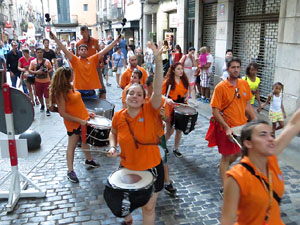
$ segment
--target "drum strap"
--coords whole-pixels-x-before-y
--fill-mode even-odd
[[[142,143],[137,140],[130,125],[128,120],[127,119],[126,117],[125,120],[129,128],[130,133],[135,143],[135,145],[137,149],[139,148],[139,144],[142,145],[159,145],[160,143],[160,138],[157,139],[159,140],[155,143]]]

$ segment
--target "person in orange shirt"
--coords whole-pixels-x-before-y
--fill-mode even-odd
[[[186,103],[188,100],[187,96],[189,84],[188,78],[187,77],[183,70],[182,64],[178,62],[171,65],[166,75],[166,78],[163,84],[163,88],[162,93],[166,95],[169,85],[171,85],[171,89],[168,96],[166,96],[174,101],[174,102],[179,103]],[[182,157],[182,155],[178,150],[182,134],[182,131],[176,129],[175,138],[174,148],[173,152],[176,157]],[[171,137],[174,132],[173,123],[175,122],[173,121],[166,123],[167,127],[166,136],[166,142]]]
[[[50,30],[50,36],[62,50],[65,54],[65,56],[70,62],[74,71],[74,87],[82,93],[82,97],[90,97],[95,95],[94,89],[100,89],[101,87],[99,78],[97,74],[97,68],[100,59],[114,47],[119,41],[120,37],[111,43],[111,44],[101,51],[89,57],[88,56],[88,46],[83,44],[79,46],[78,51],[79,57],[76,56],[66,49],[66,48],[57,38]]]
[[[57,105],[60,116],[63,117],[65,126],[67,130],[68,138],[67,154],[66,154],[68,170],[67,177],[71,182],[78,183],[79,181],[74,170],[73,164],[74,160],[74,152],[81,133],[81,126],[87,125],[87,121],[90,117],[94,117],[96,115],[93,113],[88,113],[83,102],[81,98],[81,94],[75,90],[71,83],[73,80],[73,75],[71,70],[66,68],[60,67],[55,73],[52,79],[50,87],[50,102],[53,107]],[[84,152],[86,159],[84,164],[90,167],[95,168],[99,167],[99,164],[94,161],[92,157],[90,152]],[[87,150],[90,146],[86,143],[82,143],[82,148]]]
[[[169,170],[167,162],[167,156],[166,151],[167,149],[163,121],[168,122],[170,118],[170,111],[169,104],[173,104],[173,100],[169,101],[169,99],[162,96],[162,100],[161,109],[159,117],[157,117],[158,121],[159,137],[160,135],[161,139],[160,147],[162,147],[165,152],[164,158],[162,155],[162,159],[164,164],[164,172],[165,176],[164,183],[164,188],[166,192],[172,195],[176,193],[177,189],[173,187],[173,182],[174,181],[170,180],[169,174]],[[146,84],[146,94],[147,92],[146,100],[152,99],[151,98],[153,91],[153,75],[151,75],[147,77]]]
[[[87,57],[89,57],[96,54],[96,53],[101,51],[100,47],[98,43],[98,39],[94,38],[90,36],[88,27],[84,25],[80,27],[80,34],[82,35],[82,39],[77,42],[76,45],[76,56],[80,56],[79,46],[83,45],[87,45],[88,47]],[[103,63],[103,58],[101,58],[98,62],[97,69],[97,73],[101,84],[101,88],[99,90],[99,97],[105,99],[106,99],[106,89],[103,82],[102,70],[99,63]]]
[[[279,136],[275,139],[272,129],[267,121],[258,120],[250,122],[244,126],[241,133],[242,153],[243,157],[239,164],[233,166],[233,168],[226,172],[226,176],[224,184],[224,196],[221,221],[222,225],[243,224],[252,225],[263,224],[282,225],[284,224],[280,217],[280,201],[284,192],[284,179],[278,164],[277,157],[300,131],[300,109],[298,109],[291,118],[289,122]]]
[[[219,167],[220,176],[223,184],[224,185],[225,174],[229,167],[240,155],[240,147],[232,141],[233,132],[231,128],[246,124],[247,121],[246,112],[251,120],[257,119],[255,113],[250,103],[252,93],[247,81],[238,78],[241,70],[241,63],[240,59],[234,57],[227,62],[227,70],[229,74],[228,78],[217,85],[214,91],[211,102],[212,112],[214,117],[213,122],[211,119],[211,125],[215,127],[212,133],[210,128],[208,131],[205,139],[209,142],[208,146],[212,147],[217,145],[219,152],[222,156]],[[219,192],[222,193],[223,189]]]
[[[142,72],[140,70],[136,69],[134,69],[134,71],[132,73],[130,82],[124,89],[122,93],[122,101],[123,109],[127,108],[126,101],[126,93],[129,88],[132,84],[139,84],[142,77]]]
[[[137,65],[137,57],[134,55],[129,57],[129,66],[126,71],[122,74],[120,84],[120,86],[123,90],[130,82],[131,75],[133,71],[133,70],[137,68],[138,69],[142,72],[143,75],[141,80],[140,82],[141,84],[145,84],[148,75],[144,68],[141,67]]]
[[[50,72],[52,72],[53,71],[52,66],[49,60],[44,58],[43,57],[43,51],[41,48],[37,48],[36,51],[37,58],[31,61],[30,64],[29,69],[29,73],[35,75],[35,90],[41,104],[40,112],[41,111],[42,113],[45,109],[44,99],[45,97],[46,107],[46,115],[50,117],[49,102],[49,90],[48,90],[50,83]]]
[[[159,137],[156,120],[152,119],[158,117],[160,113],[161,102],[162,98],[162,90],[161,86],[163,78],[161,52],[155,48],[154,44],[151,45],[155,55],[156,69],[153,84],[153,93],[149,102],[145,101],[146,94],[142,85],[138,84],[131,85],[127,91],[126,98],[127,109],[123,109],[115,113],[112,122],[112,127],[110,135],[110,145],[109,156],[114,157],[121,156],[121,166],[132,170],[146,170],[153,169],[157,171],[156,180],[154,184],[154,193],[146,204],[142,207],[143,215],[143,224],[148,225],[154,225],[155,221],[155,208],[158,192],[163,189],[164,175],[163,165],[158,147]],[[124,224],[132,224],[133,222],[131,214],[127,214],[124,219]],[[118,154],[116,150],[118,142],[122,151]]]

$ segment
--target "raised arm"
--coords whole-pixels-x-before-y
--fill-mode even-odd
[[[276,146],[275,153],[276,155],[280,154],[284,149],[290,142],[300,131],[300,109],[298,109],[292,116],[290,120],[279,136],[276,138],[275,143],[275,148]]]
[[[72,60],[72,53],[69,51],[67,49],[62,43],[52,32],[51,30],[50,32],[50,38],[53,39],[60,48],[64,53],[66,58],[70,60]]]
[[[112,50],[115,45],[121,40],[121,35],[119,35],[117,39],[113,41],[110,45],[106,46],[103,50],[98,53],[99,59],[100,61],[101,57],[102,57],[106,54],[111,50]]]
[[[153,50],[155,65],[156,63],[155,70],[155,71],[153,83],[153,93],[151,99],[152,107],[156,109],[160,108],[161,106],[162,92],[163,74],[163,69],[161,53],[162,55],[162,50],[159,46],[159,50],[154,44],[155,43],[151,43],[151,49]]]

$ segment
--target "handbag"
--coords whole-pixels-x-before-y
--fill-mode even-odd
[[[31,74],[29,74],[26,79],[26,83],[27,82],[30,84],[34,84],[35,82],[35,75]]]

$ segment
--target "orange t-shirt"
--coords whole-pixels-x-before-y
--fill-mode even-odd
[[[237,164],[228,171],[226,173],[227,176],[232,176],[238,184],[240,189],[240,196],[237,215],[238,215],[236,225],[251,225],[264,224],[264,220],[269,203],[269,194],[260,180],[249,172],[243,165]],[[268,165],[269,171],[272,171],[273,190],[277,193],[280,198],[282,198],[284,191],[284,181],[281,170],[278,165],[277,158],[276,156],[268,157]],[[269,220],[268,224],[277,225],[284,225],[280,217],[280,208],[276,200],[273,197]],[[268,178],[258,171],[252,163],[248,157],[243,157],[242,162],[246,163],[251,166],[254,170],[256,175],[260,176],[269,182]]]
[[[179,85],[175,80],[175,89],[173,90],[171,89],[169,93],[169,97],[174,101],[176,101],[178,99],[178,95],[183,98],[186,94],[188,91],[189,90],[185,88],[181,79]],[[166,79],[163,83],[162,90],[162,94],[166,94],[167,92],[168,87],[167,86],[167,81]]]
[[[124,73],[123,71],[123,74],[121,76],[120,86],[121,88],[125,88],[130,82],[131,76],[133,71],[129,69],[131,68],[129,66]],[[140,80],[140,84],[145,84],[148,76],[147,73],[144,68],[143,68],[139,66],[137,66],[137,70],[138,68],[142,73],[143,74],[141,79]]]
[[[67,113],[73,116],[81,119],[86,120],[89,118],[89,114],[82,100],[81,95],[78,91],[69,91],[68,96],[68,97],[65,101],[65,109]],[[64,119],[64,123],[66,127],[67,131],[72,132],[75,128],[75,130],[79,128],[80,124],[76,122],[65,120],[67,119]]]
[[[228,80],[224,80],[217,85],[214,91],[211,102],[211,107],[217,108],[221,111],[222,110],[229,105],[229,107],[225,109],[223,117],[225,121],[230,127],[234,127],[242,125],[247,122],[247,118],[245,114],[247,100],[248,101],[251,99],[252,95],[250,87],[247,81],[238,78],[236,87],[230,84]],[[233,101],[233,96],[238,88],[238,93]]]
[[[96,54],[91,56],[86,59],[83,59],[74,55],[72,55],[72,59],[70,62],[74,71],[74,85],[75,89],[82,90],[90,90],[97,89],[101,88],[101,86],[96,68],[99,61],[99,57],[98,54]]]
[[[77,42],[76,45],[76,54],[78,57],[78,47],[83,44],[84,44],[88,46],[88,57],[89,57],[97,53],[97,51],[100,51],[99,44],[98,45],[98,40],[92,37],[89,38],[91,39],[87,42],[82,39]]]
[[[125,103],[126,101],[126,92],[131,85],[132,84],[128,84],[124,89],[122,93],[122,103]]]
[[[50,80],[49,73],[48,73],[46,78],[44,79],[37,79],[39,78],[35,77],[35,82],[44,83],[50,82]],[[30,64],[29,69],[35,71],[36,71],[37,61],[37,59],[35,59],[31,61]],[[48,70],[52,69],[52,65],[50,61],[47,59],[45,59],[44,65],[46,66]],[[41,62],[42,61],[38,62],[41,63]]]
[[[129,169],[134,170],[146,170],[154,167],[158,165],[161,161],[160,151],[159,150],[158,145],[142,145],[138,144],[138,149],[137,149],[133,138],[131,134],[127,123],[125,119],[127,119],[135,137],[139,142],[144,143],[157,143],[160,137],[158,135],[157,130],[157,126],[156,121],[153,121],[153,118],[159,117],[159,109],[153,109],[151,102],[148,103],[145,103],[138,114],[135,118],[131,118],[127,113],[127,109],[123,109],[115,113],[112,122],[112,127],[116,130],[117,134],[118,141],[121,149],[121,165]]]

